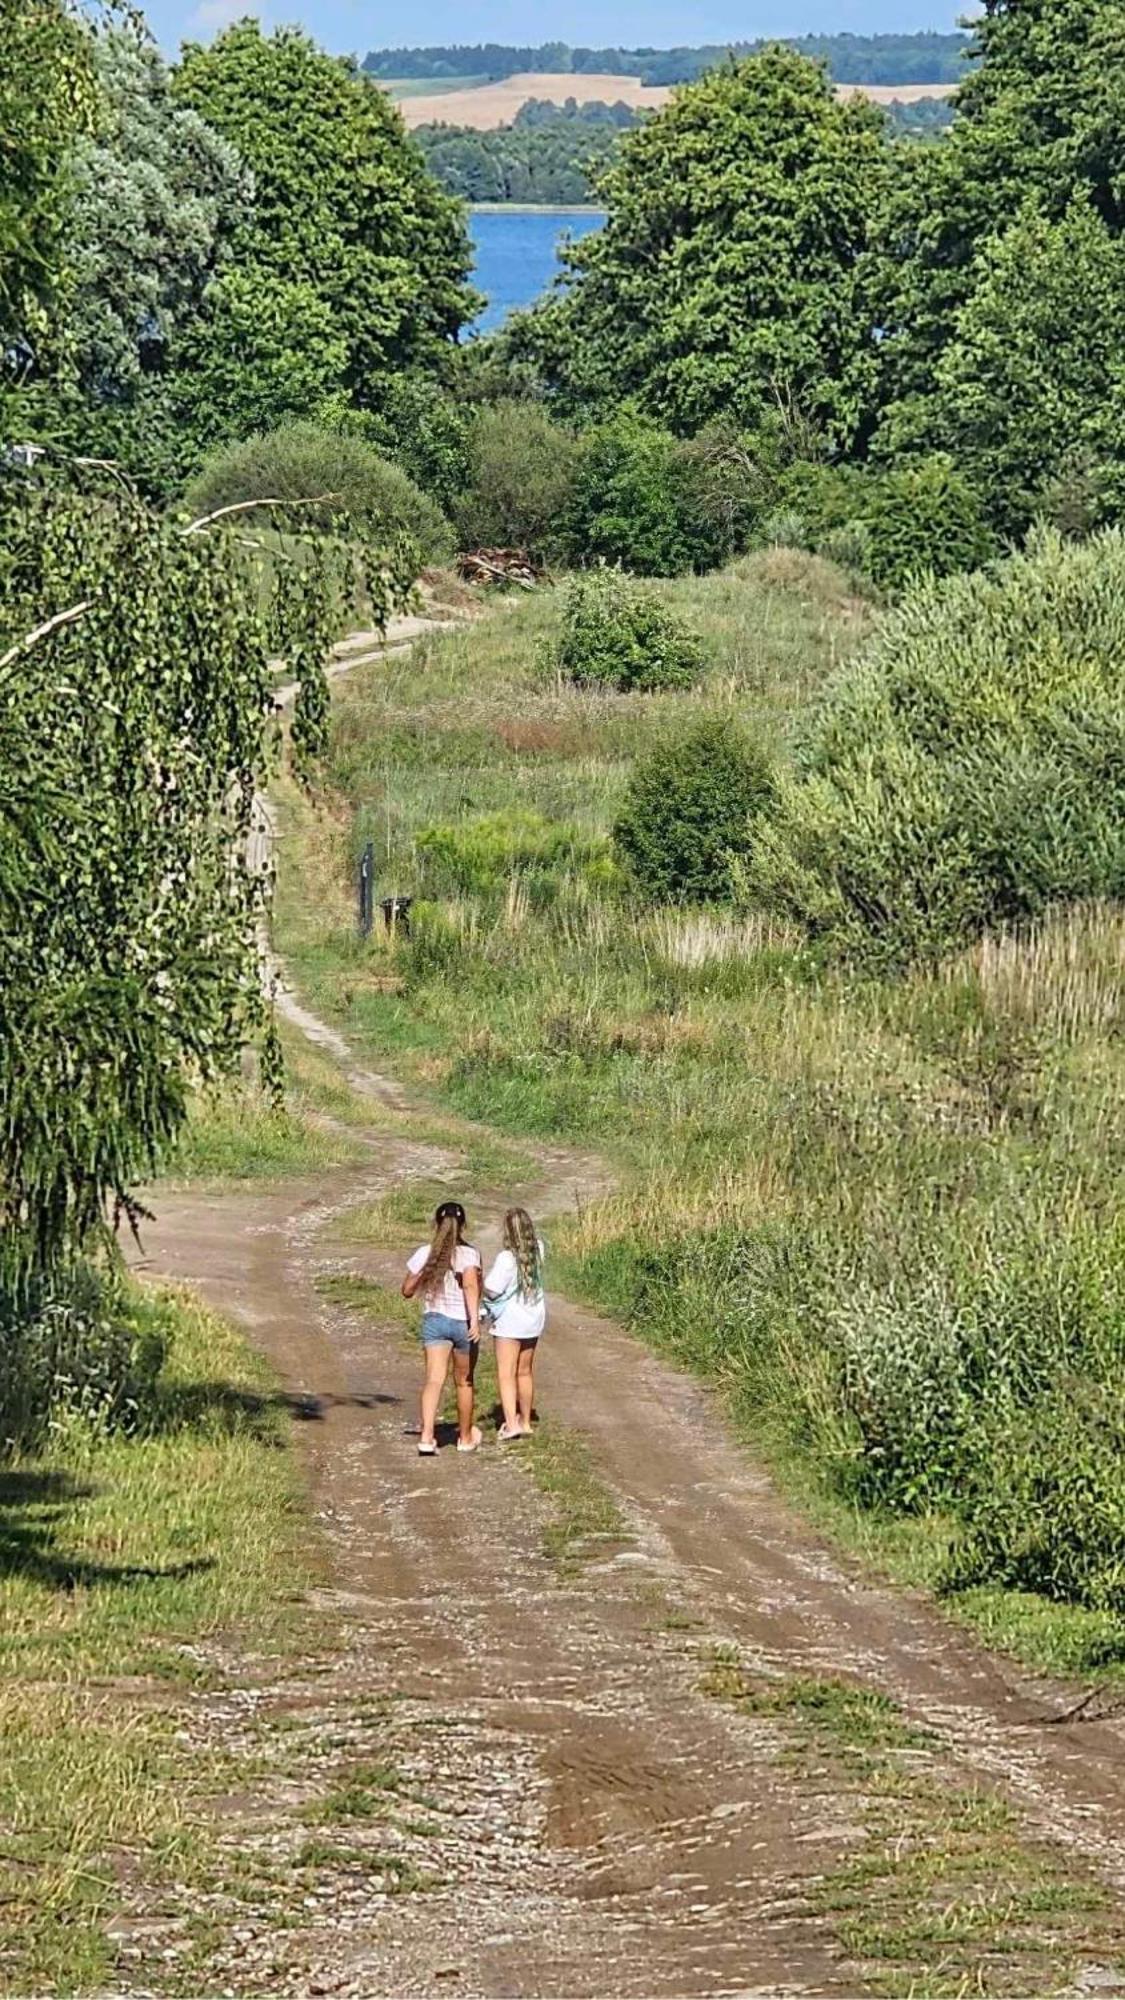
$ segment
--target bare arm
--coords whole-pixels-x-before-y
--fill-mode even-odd
[[[482,1291],[482,1273],[479,1266],[472,1266],[463,1273],[463,1286],[469,1317],[470,1340],[477,1341],[480,1337],[479,1314]]]
[[[408,1270],[402,1282],[401,1291],[403,1297],[408,1300],[414,1297],[421,1281],[422,1272],[414,1273]]]

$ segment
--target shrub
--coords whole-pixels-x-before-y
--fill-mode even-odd
[[[762,532],[766,546],[797,549],[808,549],[812,535],[805,515],[793,507],[782,507],[774,510],[764,520]]]
[[[567,539],[571,560],[582,563],[598,560],[647,576],[668,576],[715,567],[729,552],[726,528],[720,519],[707,519],[707,472],[697,449],[686,447],[675,437],[634,416],[627,415],[585,434],[577,462],[574,492],[567,523]]]
[[[428,560],[440,560],[453,546],[449,526],[436,503],[419,489],[401,468],[390,463],[365,440],[309,423],[295,423],[213,452],[187,491],[184,505],[196,516],[236,503],[272,499],[308,501],[325,497],[321,506],[307,510],[307,516],[324,524],[343,520],[360,532],[406,533]]]
[[[978,1411],[978,1462],[961,1495],[962,1524],[954,1542],[944,1583],[953,1589],[996,1584],[1119,1616],[1125,1613],[1125,1403],[1120,1385],[1072,1381],[1060,1382],[1027,1408]]]
[[[565,679],[581,686],[600,687],[620,692],[651,692],[689,686],[699,678],[704,664],[702,647],[653,592],[615,570],[600,569],[569,579],[564,600],[560,635],[545,653],[548,665]]]
[[[864,519],[855,519],[826,531],[817,542],[818,553],[844,571],[852,580],[863,580],[871,576],[872,554],[871,530]]]
[[[52,1421],[68,1410],[107,1424],[135,1425],[148,1414],[165,1351],[164,1341],[150,1314],[129,1304],[116,1277],[102,1275],[86,1264],[78,1264],[26,1285],[0,1284],[0,1449],[34,1448]]]
[[[469,480],[454,509],[458,535],[462,547],[525,547],[535,559],[550,561],[563,552],[563,523],[572,498],[577,445],[571,435],[552,422],[540,404],[507,400],[478,411],[468,442]]]
[[[407,375],[391,378],[383,391],[378,412],[358,413],[349,421],[386,456],[402,468],[423,492],[429,494],[450,516],[471,475],[471,423],[469,413],[425,376]]]
[[[1115,529],[1075,545],[1047,532],[1001,567],[920,588],[886,621],[861,662],[842,677],[819,711],[803,753],[801,774],[784,782],[746,873],[753,894],[796,917],[831,947],[895,963],[940,955],[992,926],[1027,922],[1052,904],[1125,895],[1125,535]]]
[[[977,568],[996,552],[976,493],[948,460],[936,457],[888,474],[873,482],[863,512],[870,538],[870,574],[882,590],[901,591],[915,578],[928,574],[941,578]]]
[[[603,846],[570,823],[549,820],[533,810],[511,809],[426,827],[417,836],[417,845],[425,861],[428,886],[432,892],[488,896],[504,889],[512,878],[517,876],[532,887],[543,888],[568,865],[593,861]]]
[[[653,898],[662,901],[700,902],[726,899],[732,892],[732,865],[750,852],[752,820],[770,796],[771,780],[764,760],[725,719],[706,719],[685,734],[663,744],[635,767],[614,832],[615,845],[636,882]]]
[[[825,537],[864,513],[872,482],[870,476],[856,467],[830,464],[799,458],[777,475],[775,504],[777,511],[800,516],[808,546],[819,549]]]
[[[775,478],[770,452],[759,437],[744,436],[728,424],[714,423],[677,448],[677,476],[682,478],[686,520],[691,538],[694,568],[715,567],[748,550],[755,538],[764,508],[772,492]]]

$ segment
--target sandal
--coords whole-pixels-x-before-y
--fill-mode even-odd
[[[505,1423],[500,1426],[497,1433],[498,1439],[504,1442],[517,1441],[528,1434],[521,1428],[512,1429]]]
[[[457,1442],[457,1451],[464,1453],[473,1453],[480,1447],[482,1440],[482,1434],[478,1427],[474,1426],[470,1442],[466,1442],[459,1438]]]
[[[438,1450],[437,1442],[420,1442],[417,1448],[418,1455],[427,1457],[436,1455]]]

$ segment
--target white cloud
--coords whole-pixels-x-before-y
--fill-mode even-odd
[[[188,21],[188,32],[203,32],[220,31],[253,10],[246,0],[201,0]]]

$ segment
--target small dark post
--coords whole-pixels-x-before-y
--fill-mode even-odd
[[[370,937],[373,925],[374,903],[374,856],[373,843],[369,841],[364,848],[360,861],[358,883],[359,921],[360,934],[366,939]]]
[[[404,936],[410,936],[410,911],[413,898],[409,896],[394,896],[382,900],[381,906],[385,928],[388,933],[393,933],[396,927],[400,928]]]

